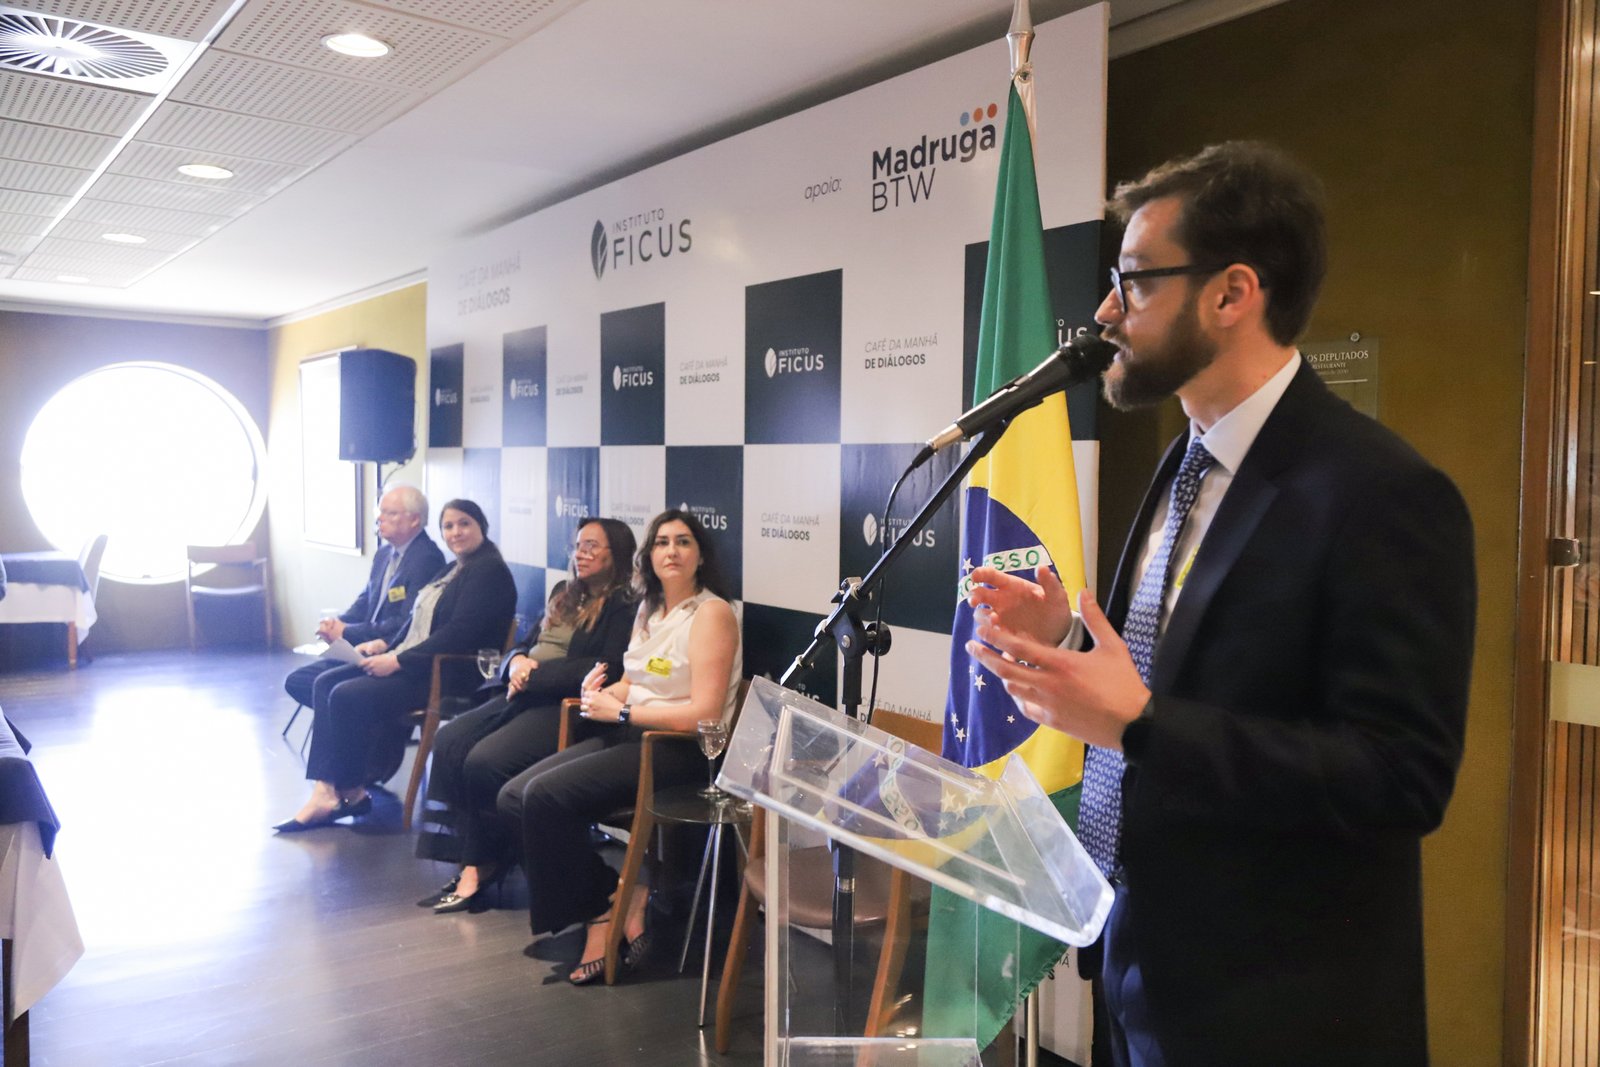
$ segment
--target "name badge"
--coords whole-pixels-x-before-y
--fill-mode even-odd
[[[389,588],[387,592],[387,598],[390,603],[396,603],[404,601],[407,595],[406,587],[397,585]]]
[[[1198,546],[1192,550],[1184,562],[1177,576],[1174,581],[1174,589],[1180,591],[1183,587],[1196,558],[1198,551]]]
[[[671,661],[661,657],[652,657],[646,664],[646,672],[662,677],[670,676],[672,669]]]

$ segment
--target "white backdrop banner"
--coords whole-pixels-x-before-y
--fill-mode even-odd
[[[431,358],[428,488],[437,503],[458,492],[478,498],[523,588],[519,611],[536,616],[546,590],[563,576],[573,536],[584,515],[611,515],[642,531],[652,513],[683,504],[708,523],[746,606],[746,668],[776,676],[802,647],[842,577],[866,570],[886,488],[920,443],[971,404],[971,366],[1009,79],[1009,51],[1001,40],[698,150],[514,222],[443,253],[429,266],[428,327]],[[1102,4],[1040,25],[1033,53],[1038,98],[1037,165],[1056,312],[1062,337],[1088,326],[1103,288],[1097,275],[1103,180],[1107,10]],[[935,720],[943,714],[959,523],[943,514],[889,581],[889,620],[898,632],[880,684],[880,704]],[[933,483],[924,476],[903,492],[889,529],[899,531]],[[832,659],[804,687],[831,703],[837,686]],[[1092,438],[1092,404],[1074,403],[1075,437]]]

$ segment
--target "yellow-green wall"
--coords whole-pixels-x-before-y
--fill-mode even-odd
[[[1112,182],[1136,176],[1153,163],[1218,140],[1255,136],[1283,145],[1322,175],[1329,193],[1330,278],[1306,339],[1329,342],[1358,331],[1381,345],[1381,418],[1457,480],[1476,523],[1480,601],[1466,757],[1445,825],[1425,845],[1425,916],[1433,1062],[1454,1067],[1501,1063],[1512,647],[1531,149],[1534,6],[1519,0],[1292,0],[1257,14],[1112,62],[1109,82],[1108,175]],[[1105,551],[1113,555],[1158,449],[1182,421],[1170,408],[1129,418],[1110,414],[1105,421]]]
[[[298,395],[298,364],[309,356],[352,345],[386,349],[423,362],[425,354],[425,284],[419,284],[274,328],[269,332],[270,394],[267,434],[271,540],[281,641],[291,646],[312,637],[320,608],[347,605],[364,584],[376,544],[372,528],[375,469],[364,463],[364,550],[361,556],[306,544],[302,534],[301,436]],[[418,457],[389,477],[389,485],[406,482],[422,487],[421,445],[425,416],[420,388],[415,416],[419,437]],[[419,368],[418,382],[426,380],[426,364]]]

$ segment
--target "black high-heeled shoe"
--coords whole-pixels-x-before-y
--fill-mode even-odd
[[[438,904],[447,897],[453,895],[460,879],[459,873],[436,892],[416,902],[418,907],[431,908]]]
[[[582,986],[592,984],[604,978],[605,962],[604,952],[596,959],[579,962],[568,976],[569,982],[575,986]],[[585,929],[608,924],[611,920],[609,914],[585,922]]]

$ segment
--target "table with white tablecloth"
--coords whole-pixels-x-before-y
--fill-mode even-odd
[[[0,601],[0,624],[44,623],[66,625],[68,667],[77,667],[77,649],[97,619],[93,596],[83,570],[76,557],[62,552],[0,553],[7,580],[4,597]]]
[[[62,874],[53,854],[59,822],[27,754],[27,743],[0,713],[0,937],[3,941],[4,1063],[9,1067],[28,1063],[29,1027],[27,1012],[66,975],[85,951]]]

